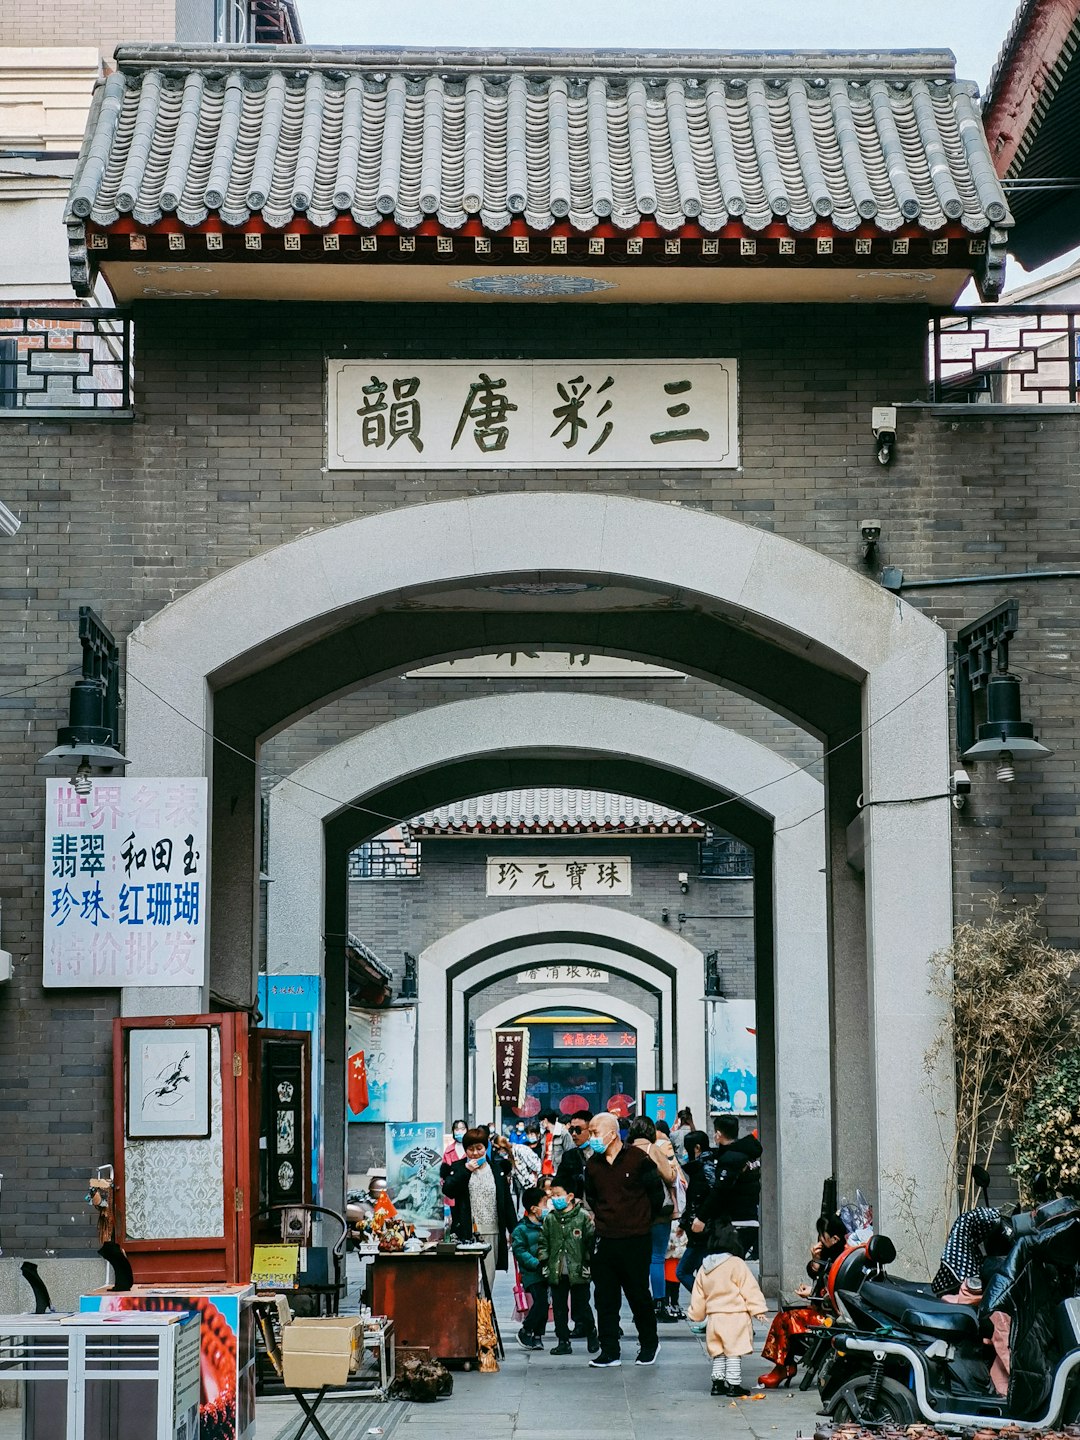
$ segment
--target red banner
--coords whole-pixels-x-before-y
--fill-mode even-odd
[[[348,1058],[347,1097],[349,1109],[357,1115],[368,1107],[369,1101],[365,1056],[364,1051],[359,1051]]]
[[[496,1097],[499,1104],[516,1108],[523,1104],[526,1092],[529,1042],[529,1031],[524,1028],[497,1029],[494,1033],[494,1052]]]

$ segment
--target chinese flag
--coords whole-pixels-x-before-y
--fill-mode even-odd
[[[365,1057],[364,1052],[360,1051],[349,1057],[348,1066],[347,1095],[348,1106],[353,1113],[359,1114],[368,1107],[369,1101]]]
[[[397,1215],[396,1209],[388,1193],[384,1191],[375,1202],[373,1208],[376,1214],[383,1214],[388,1217],[392,1217]]]

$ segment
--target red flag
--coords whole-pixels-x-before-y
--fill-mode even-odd
[[[397,1215],[397,1211],[388,1193],[384,1191],[378,1197],[374,1204],[373,1208],[375,1214],[382,1214],[389,1218]]]
[[[369,1101],[365,1056],[362,1050],[349,1057],[348,1065],[347,1098],[349,1109],[357,1115],[368,1107]]]

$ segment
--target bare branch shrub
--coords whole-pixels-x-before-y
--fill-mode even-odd
[[[1051,947],[1041,930],[1037,905],[1007,909],[995,896],[985,921],[959,925],[951,946],[932,957],[930,990],[945,1002],[947,1017],[926,1059],[930,1066],[943,1059],[951,1044],[955,1059],[957,1115],[950,1157],[961,1191],[961,1210],[975,1204],[974,1164],[988,1164],[996,1142],[1017,1126],[1038,1078],[1051,1066],[1061,1051],[1080,1040],[1080,1010],[1072,980],[1080,964],[1080,954]]]

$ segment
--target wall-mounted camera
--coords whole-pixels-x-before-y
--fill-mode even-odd
[[[876,444],[876,456],[878,463],[884,466],[890,465],[894,457],[896,442],[896,406],[877,406],[872,408],[871,425]]]

